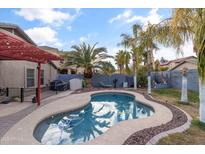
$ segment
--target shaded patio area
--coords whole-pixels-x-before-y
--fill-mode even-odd
[[[40,104],[41,87],[40,89],[41,84],[40,82],[41,76],[41,64],[44,64],[50,62],[48,61],[57,60],[61,60],[61,58],[56,54],[52,54],[44,50],[25,41],[19,37],[8,32],[4,30],[0,30],[0,60],[23,60],[37,63],[38,64],[37,71],[38,69],[37,75],[38,81],[36,101],[38,102],[38,107]]]

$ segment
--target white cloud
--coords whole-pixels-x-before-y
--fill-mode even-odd
[[[75,40],[71,40],[70,43],[73,44],[75,43]]]
[[[63,12],[59,10],[51,8],[46,8],[42,9],[38,8],[31,8],[27,9],[26,7],[15,12],[15,14],[16,14],[25,18],[26,20],[31,21],[38,20],[44,23],[48,24],[52,24],[59,25],[63,23],[63,21],[67,20],[71,20],[75,18],[79,13],[79,9],[78,12],[76,9],[76,14],[71,15],[71,14]]]
[[[148,16],[139,16],[135,15],[130,18],[127,20],[125,21],[128,23],[136,22],[138,21],[144,25],[147,25],[149,21],[151,24],[156,24],[160,22],[161,18],[161,16],[157,13],[158,9],[151,9],[151,10],[148,14]]]
[[[72,26],[67,26],[67,30],[70,31],[72,31]]]
[[[148,14],[147,16],[141,16],[135,15],[133,11],[131,10],[125,10],[124,12],[109,20],[110,23],[113,23],[115,21],[121,21],[125,23],[130,23],[137,22],[137,21],[144,25],[145,27],[149,21],[152,25],[153,24],[159,23],[162,17],[163,16],[161,16],[157,13],[158,9],[151,9]]]
[[[125,20],[125,21],[129,19],[133,14],[132,10],[125,10],[124,12],[110,19],[109,22],[112,23],[119,20]]]
[[[117,22],[117,21],[123,23],[131,23],[138,22],[142,24],[144,29],[148,23],[155,24],[159,23],[162,19],[162,16],[158,14],[158,9],[151,9],[148,14],[147,16],[141,16],[134,14],[135,13],[131,10],[125,10],[125,11],[109,20],[110,23]],[[177,53],[176,49],[170,47],[168,48],[161,46],[159,46],[160,49],[154,53],[155,60],[157,59],[161,59],[161,57],[163,57],[168,60],[172,60],[178,58],[190,56],[196,56],[196,55],[193,51],[193,45],[191,41],[184,43],[184,45],[181,49],[183,54],[177,54]],[[113,51],[118,51],[117,48],[110,48],[111,54],[111,55],[115,55],[116,52]],[[114,49],[116,49],[115,50],[111,50]]]
[[[75,9],[77,14],[80,14],[78,13],[82,14],[81,13],[80,10],[81,12],[81,8],[77,8]]]
[[[93,32],[91,33],[90,33],[84,36],[81,36],[79,39],[80,42],[87,42],[91,40],[92,37],[92,40],[96,40],[95,39],[98,34],[99,33]]]
[[[59,42],[55,42],[53,45],[59,48],[62,48],[63,47],[63,43]]]
[[[80,42],[86,42],[88,39],[88,37],[81,36],[80,39],[79,37]]]
[[[57,40],[56,36],[57,32],[49,27],[36,27],[29,29],[25,31],[36,43],[47,42],[55,42]]]
[[[163,57],[168,60],[172,60],[178,58],[190,56],[196,56],[196,55],[193,51],[193,45],[191,41],[187,42],[186,42],[182,48],[182,50],[183,54],[177,54],[177,53],[176,49],[169,47],[170,48],[160,47],[160,50],[156,51],[156,53],[154,53],[155,60],[157,59],[161,59],[161,57]]]
[[[27,30],[24,31],[31,37],[31,39],[39,45],[49,45],[58,47],[62,47],[63,45],[59,40],[57,37],[57,32],[49,27],[35,27],[31,28]]]

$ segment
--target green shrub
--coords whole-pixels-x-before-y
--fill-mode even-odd
[[[168,67],[162,67],[161,66],[160,71],[166,71],[170,68]]]
[[[146,67],[142,66],[138,69],[137,75],[137,79],[138,87],[146,87],[147,85],[147,72]]]

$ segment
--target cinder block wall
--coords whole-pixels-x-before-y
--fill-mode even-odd
[[[181,89],[182,83],[182,75],[180,71],[179,70],[176,70],[172,71],[157,72],[153,72],[151,73],[152,79],[152,81],[161,81],[162,77],[167,79],[168,87],[173,88]],[[199,91],[199,80],[198,71],[196,69],[192,69],[190,70],[189,70],[187,75],[188,85],[188,89],[191,90],[195,91]]]
[[[129,76],[124,74],[113,74],[110,76],[98,74],[94,74],[91,81],[92,81],[92,86],[95,87],[101,87],[100,82],[102,82],[106,85],[112,85],[114,86],[113,80],[116,79],[117,79],[116,87],[118,88],[123,86],[123,82],[128,82],[128,87],[130,87],[134,85],[133,76]]]
[[[188,83],[187,85],[189,90],[198,91],[199,91],[199,79],[198,72],[195,68],[195,70],[189,70],[187,75],[187,79]],[[171,87],[180,89],[182,85],[182,76],[180,71],[171,71]]]

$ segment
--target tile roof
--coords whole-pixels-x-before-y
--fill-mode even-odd
[[[23,39],[24,39],[30,43],[34,45],[36,45],[34,41],[20,28],[17,24],[13,24],[9,23],[0,22],[0,27],[1,29],[8,28],[12,28],[17,30],[23,37]]]
[[[165,63],[160,64],[161,66],[165,66],[173,62],[178,63],[180,63],[186,61],[188,59],[193,58],[197,58],[194,56],[190,56],[186,57],[180,58],[173,60],[171,60]]]

